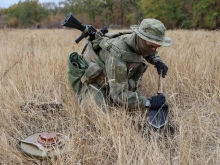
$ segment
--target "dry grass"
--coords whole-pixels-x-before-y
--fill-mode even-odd
[[[0,164],[42,164],[39,160],[24,156],[20,152],[18,142],[28,135],[47,130],[55,131],[66,134],[70,139],[69,146],[73,151],[51,160],[52,164],[73,164],[78,163],[90,165],[96,164],[105,165],[113,164],[120,165],[159,165],[163,164],[170,165],[193,165],[215,165],[220,164],[220,74],[220,40],[220,32],[196,31],[169,31],[167,35],[173,39],[174,43],[172,47],[166,48],[160,48],[159,52],[170,69],[164,85],[164,92],[170,106],[169,122],[176,131],[172,134],[166,134],[162,131],[153,131],[148,125],[143,131],[137,131],[137,126],[131,123],[131,117],[122,109],[113,108],[112,114],[104,115],[92,105],[92,116],[90,120],[94,120],[95,129],[89,129],[83,119],[83,114],[80,110],[67,78],[67,58],[72,51],[81,51],[85,42],[78,45],[74,43],[74,39],[78,36],[79,32],[72,30],[0,30],[0,153]],[[144,77],[143,92],[146,96],[156,95],[157,87],[157,75],[154,67],[150,66]],[[49,111],[45,114],[40,106],[49,103],[57,103],[62,104],[63,108],[54,112]]]

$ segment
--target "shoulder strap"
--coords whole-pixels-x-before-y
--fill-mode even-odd
[[[128,31],[119,32],[107,34],[104,36],[106,36],[110,38],[116,38],[116,37],[126,34],[130,34],[134,32],[131,30],[126,30]]]

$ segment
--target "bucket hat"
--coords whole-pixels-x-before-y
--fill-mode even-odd
[[[144,19],[141,23],[140,25],[133,25],[129,27],[138,35],[138,36],[147,41],[154,43],[158,45],[164,46],[168,46],[172,45],[172,40],[168,37],[165,36],[165,33],[166,29],[162,22],[158,21],[160,20],[152,19]]]

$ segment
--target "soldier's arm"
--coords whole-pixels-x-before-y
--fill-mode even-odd
[[[154,65],[156,62],[161,61],[161,59],[157,51],[156,51],[154,55],[152,55],[145,57],[146,61]]]
[[[114,102],[120,103],[121,104],[125,104],[129,106],[127,107],[136,107],[140,106],[141,107],[145,107],[147,99],[147,98],[142,95],[139,91],[135,92],[131,91],[128,90],[128,85],[127,70],[126,63],[122,61],[118,58],[110,55],[110,54],[107,53],[106,56],[107,57],[105,61],[107,77],[110,89],[110,95]]]

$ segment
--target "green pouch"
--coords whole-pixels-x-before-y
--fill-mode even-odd
[[[87,64],[77,52],[74,52],[70,54],[68,61],[68,70],[69,68],[68,72],[69,80],[73,89],[75,93],[79,93],[81,89],[82,85],[81,78],[84,74],[85,71],[88,66]]]

